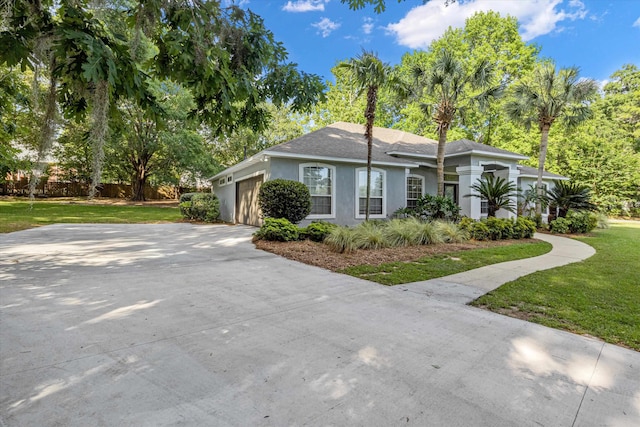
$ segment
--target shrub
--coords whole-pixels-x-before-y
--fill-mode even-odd
[[[384,234],[389,243],[392,247],[407,246],[420,244],[419,232],[421,227],[421,222],[416,219],[412,218],[410,219],[394,219],[387,223],[384,229]]]
[[[460,243],[469,240],[469,234],[466,230],[461,228],[458,224],[446,221],[438,221],[431,224],[435,231],[434,237],[438,238],[447,243]],[[437,243],[438,241],[431,240],[431,243]]]
[[[324,243],[327,244],[332,251],[342,253],[350,253],[356,250],[357,247],[354,241],[354,235],[353,230],[347,227],[339,226],[331,230],[328,236],[325,238]]]
[[[355,247],[362,249],[377,249],[390,246],[390,243],[384,233],[385,225],[370,221],[366,221],[358,225],[353,231],[353,236]]]
[[[458,221],[460,218],[460,208],[450,197],[444,196],[434,196],[426,194],[417,199],[416,206],[415,208],[405,208],[398,211],[399,214],[426,220],[435,220],[440,219],[450,221]]]
[[[330,233],[333,229],[337,227],[336,225],[328,222],[322,221],[314,221],[304,228],[300,230],[300,239],[307,238],[316,242],[322,242]]]
[[[488,217],[487,219],[482,221],[487,225],[489,232],[489,238],[492,240],[511,239],[514,233],[514,223],[509,219],[492,217]]]
[[[265,218],[264,222],[258,231],[254,234],[256,238],[271,241],[290,241],[297,240],[299,235],[299,228],[284,218]]]
[[[590,212],[584,211],[579,211],[569,210],[565,218],[569,221],[569,228],[572,233],[587,233],[591,231],[596,228],[598,224],[598,220],[596,214]]]
[[[550,229],[552,233],[557,233],[564,234],[569,233],[570,229],[570,222],[569,220],[565,218],[560,217],[555,219],[550,222]]]
[[[532,238],[537,229],[536,222],[530,218],[522,217],[518,217],[515,222],[513,229],[513,238],[519,239]]]
[[[489,239],[489,229],[485,223],[467,217],[463,217],[459,224],[460,229],[466,231],[471,239],[480,241]]]
[[[180,196],[179,208],[183,217],[189,220],[193,220],[209,222],[215,222],[219,217],[219,201],[216,195],[212,193],[186,193]]]
[[[264,182],[260,188],[258,200],[264,217],[281,218],[285,218],[292,223],[296,224],[309,215],[311,208],[311,198],[309,190],[304,184],[297,181],[278,179]]]

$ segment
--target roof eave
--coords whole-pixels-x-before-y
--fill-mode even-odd
[[[310,155],[294,153],[286,153],[266,150],[261,154],[277,158],[289,158],[320,161],[333,162],[350,163],[367,164],[366,159],[354,158],[345,158],[329,156]],[[418,167],[418,164],[413,162],[404,162],[400,163],[372,160],[372,164],[382,166],[405,167],[413,168]]]

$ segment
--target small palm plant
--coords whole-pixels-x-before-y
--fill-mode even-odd
[[[501,177],[495,177],[492,173],[475,182],[471,187],[476,193],[469,194],[464,197],[479,197],[487,201],[488,209],[487,217],[495,217],[497,210],[504,209],[515,214],[515,206],[512,199],[517,189],[514,184]]]
[[[574,183],[563,181],[554,181],[554,187],[547,191],[547,197],[550,205],[558,209],[558,217],[565,218],[569,209],[578,210],[596,210],[596,206],[590,201],[591,197],[589,188],[585,186]]]

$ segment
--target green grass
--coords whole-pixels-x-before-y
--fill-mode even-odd
[[[640,223],[612,224],[611,229],[595,231],[592,236],[577,239],[594,247],[597,252],[594,256],[582,262],[532,274],[506,284],[471,303],[497,312],[523,318],[548,326],[597,337],[605,341],[626,346],[640,351]]]
[[[386,285],[395,285],[432,279],[473,269],[487,265],[508,261],[532,257],[546,253],[551,250],[551,245],[545,242],[536,242],[534,243],[516,243],[511,245],[471,250],[458,251],[425,257],[411,262],[397,262],[387,263],[376,266],[365,265],[350,267],[340,272]]]
[[[174,222],[180,220],[181,216],[178,208],[137,206],[101,205],[70,204],[50,202],[34,202],[32,206],[28,201],[0,201],[0,233],[7,233],[55,223],[145,223]]]

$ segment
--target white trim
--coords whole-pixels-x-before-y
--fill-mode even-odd
[[[346,163],[366,164],[367,163],[366,159],[356,158],[355,159],[349,158],[342,158],[330,156],[325,156],[311,155],[292,153],[285,153],[274,151],[265,151],[261,154],[278,158],[289,158],[316,161],[322,161]],[[382,161],[372,160],[372,164],[383,166],[402,167],[407,167],[412,168],[419,167],[417,163],[407,161],[404,163],[386,162]]]
[[[467,155],[480,155],[490,157],[500,158],[504,159],[525,160],[529,159],[529,157],[517,154],[498,153],[480,150],[470,150],[464,152],[445,155],[445,158],[456,157]]]
[[[299,163],[299,182],[304,183],[304,167],[324,167],[328,168],[331,172],[331,214],[311,214],[306,217],[306,219],[335,219],[336,215],[336,167],[333,165],[315,162],[310,162],[306,163]]]
[[[220,177],[222,178],[218,179],[218,184],[217,182],[218,187],[221,187],[226,185],[226,178],[224,177]]]
[[[421,196],[425,196],[425,181],[426,181],[424,176],[416,174],[407,174],[405,177],[405,196],[404,198],[405,202],[405,206],[407,206],[408,198],[407,179],[410,178],[417,178],[421,180]]]
[[[562,176],[556,177],[543,176],[542,179],[545,180],[551,181],[555,180],[566,181],[572,180],[570,178]],[[520,174],[516,176],[519,178],[532,178],[537,180],[537,174]],[[517,170],[521,171],[520,169]]]
[[[236,183],[245,180],[256,177],[256,176],[260,175],[264,175],[265,177],[265,181],[267,180],[266,171],[267,170],[263,169],[240,177],[236,177],[235,180]]]
[[[472,149],[458,153],[445,154],[445,159],[448,158],[461,156],[468,155],[481,155],[491,157],[501,158],[506,159],[510,159],[525,160],[530,158],[516,153],[511,154],[507,153],[497,153],[488,151]],[[411,157],[432,159],[436,159],[436,155],[405,152],[399,151],[390,151],[385,153],[389,155]]]
[[[375,168],[371,168],[371,172],[377,172],[382,174],[383,185],[382,188],[382,214],[370,214],[368,218],[374,218],[378,219],[382,218],[386,218],[386,211],[387,195],[386,190],[387,186],[386,171],[383,169]],[[360,199],[359,192],[359,171],[365,171],[365,174],[367,169],[362,167],[360,168],[355,168],[355,219],[362,219],[366,218],[366,214],[359,214],[359,200]],[[405,181],[405,189],[406,187],[406,179]]]
[[[263,155],[265,152],[260,152],[234,165],[227,168],[208,179],[210,181],[214,181],[221,177],[241,170],[253,164],[263,161],[265,162],[269,160],[267,156]]]

